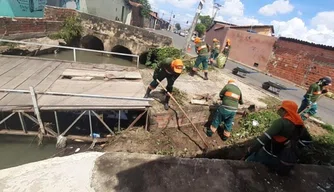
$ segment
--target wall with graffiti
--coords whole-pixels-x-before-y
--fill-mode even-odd
[[[75,9],[80,10],[80,0],[0,0],[0,16],[11,17],[43,17],[44,12],[43,11],[45,6],[47,5],[61,7]]]

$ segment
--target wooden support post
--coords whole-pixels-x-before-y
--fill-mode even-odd
[[[37,119],[34,117],[24,112],[20,112],[23,113],[21,114],[28,118],[32,121],[36,123],[37,124],[39,124]]]
[[[137,123],[140,118],[147,112],[147,108],[145,111],[138,115],[136,119],[129,125],[127,129],[128,129],[134,126],[135,124],[136,123]]]
[[[86,110],[80,114],[73,122],[61,135],[62,136],[64,136],[72,127],[86,112]]]
[[[21,124],[22,128],[25,133],[27,133],[25,122],[23,117],[21,113],[22,112],[18,112]]]
[[[31,95],[34,108],[34,112],[37,118],[39,126],[40,126],[40,129],[43,135],[47,134],[46,133],[46,131],[45,131],[43,123],[40,115],[40,111],[39,110],[37,101],[35,92],[33,87],[29,87],[30,89],[30,93]]]
[[[92,139],[94,139],[93,132],[92,123],[91,112],[89,109],[88,113],[89,111],[89,120],[90,132]]]
[[[118,132],[122,131],[120,130],[120,126],[121,118],[120,120],[121,116],[121,110],[119,110],[118,117]]]
[[[1,119],[0,124],[4,123],[6,120],[13,116],[16,112],[12,112],[11,114],[6,117],[2,120]]]
[[[54,113],[55,121],[56,125],[58,137],[60,134],[59,124],[58,121],[57,113],[55,110]]]
[[[110,128],[99,116],[95,111],[91,111],[98,119],[110,132],[112,135],[116,135],[115,134]]]
[[[148,125],[149,115],[149,111],[150,110],[146,109],[147,113],[146,111],[146,116],[145,127],[145,131],[148,131]]]

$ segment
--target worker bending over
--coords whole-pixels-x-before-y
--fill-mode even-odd
[[[219,54],[220,48],[220,41],[218,39],[214,38],[213,41],[213,47],[211,51],[210,62],[212,64]]]
[[[155,70],[153,76],[153,80],[148,87],[146,93],[144,97],[147,98],[150,96],[150,92],[155,89],[158,85],[159,84],[157,80],[161,81],[166,78],[167,80],[167,84],[166,88],[169,93],[172,93],[174,83],[178,77],[179,77],[182,72],[183,68],[183,64],[182,60],[178,59],[173,60],[172,58],[166,58],[161,62]],[[164,105],[165,110],[168,110],[169,106],[169,102],[170,98],[168,94],[166,92],[166,95]]]
[[[210,137],[215,133],[221,123],[224,122],[224,126],[223,139],[224,141],[228,139],[231,135],[232,128],[234,120],[235,115],[237,111],[238,107],[239,104],[243,104],[242,94],[240,89],[236,85],[234,80],[229,80],[227,85],[221,90],[220,95],[219,95],[222,101],[222,103],[218,108],[215,113],[212,123],[210,127],[206,129],[206,135]]]
[[[330,77],[327,76],[320,79],[319,80],[319,81],[311,85],[304,96],[304,98],[302,101],[301,105],[298,110],[298,113],[302,113],[300,114],[303,120],[305,120],[309,117],[315,115],[317,112],[317,101],[320,97],[322,94],[326,94],[329,91],[323,87],[330,85],[331,85],[332,81],[331,77]]]
[[[208,45],[204,42],[202,42],[200,38],[196,37],[194,43],[195,41],[195,50],[197,54],[198,55],[193,68],[190,74],[191,76],[195,75],[195,74],[198,70],[200,64],[202,64],[204,73],[204,80],[208,80],[208,68],[209,50]]]
[[[246,161],[251,162],[258,162],[263,164],[280,174],[285,175],[289,173],[293,166],[298,161],[299,151],[302,147],[307,146],[311,141],[311,137],[304,126],[303,121],[300,116],[297,112],[298,106],[295,102],[287,100],[282,102],[282,103],[277,112],[279,114],[280,118],[274,121],[269,129],[263,133],[260,137],[257,138],[252,146],[248,148],[248,152],[246,156]]]

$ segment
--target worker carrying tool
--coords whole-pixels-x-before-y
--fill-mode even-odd
[[[263,164],[269,167],[272,171],[276,171],[279,175],[287,175],[293,167],[297,162],[299,158],[300,150],[312,142],[312,138],[305,127],[303,121],[300,116],[297,112],[298,106],[295,102],[287,100],[282,102],[282,103],[277,112],[279,114],[280,118],[274,121],[269,129],[265,131],[262,135],[255,140],[253,145],[248,148],[248,152],[244,159],[248,162],[258,162]]]
[[[317,112],[317,101],[319,100],[320,96],[327,93],[329,91],[324,87],[331,85],[332,81],[331,77],[330,77],[327,76],[320,79],[319,80],[319,81],[311,85],[304,96],[304,98],[298,110],[303,120],[305,120],[311,116],[315,115]]]
[[[209,48],[208,48],[209,46],[204,42],[202,42],[200,38],[196,37],[194,41],[196,45],[195,46],[195,50],[198,55],[193,68],[190,74],[192,76],[194,76],[198,70],[200,64],[202,64],[204,73],[204,80],[208,80],[208,72]]]
[[[222,89],[219,95],[222,101],[222,103],[218,108],[215,113],[213,120],[210,127],[206,128],[205,132],[208,137],[211,137],[217,130],[219,126],[223,121],[224,123],[223,140],[226,141],[231,135],[234,118],[237,111],[238,107],[239,104],[243,104],[242,94],[240,89],[236,85],[234,80],[229,80],[227,85]]]
[[[158,81],[157,80],[161,81],[166,78],[167,79],[167,83],[166,90],[170,93],[172,93],[174,83],[178,77],[179,77],[183,70],[183,61],[179,59],[166,58],[161,62],[155,70],[153,76],[153,80],[148,87],[145,95],[144,98],[148,98],[150,96],[150,92],[155,89],[158,85]],[[170,98],[166,92],[166,95],[164,105],[165,110],[168,110],[169,106],[168,104],[170,99]]]
[[[220,41],[218,39],[214,38],[213,41],[213,47],[211,51],[210,60],[211,65],[217,57],[218,57],[220,49]]]

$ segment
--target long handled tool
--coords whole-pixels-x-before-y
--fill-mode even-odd
[[[299,111],[300,116],[302,114],[312,106],[310,105],[307,106],[307,107],[300,112]],[[320,95],[316,100],[315,103],[319,101],[320,99],[324,94]]]
[[[205,145],[205,149],[207,149],[209,147],[205,140],[204,139],[201,135],[200,133],[189,117],[187,114],[176,100],[173,96],[173,95],[168,92],[167,90],[161,83],[157,78],[156,80],[159,84],[161,86],[177,105],[184,114],[186,117],[190,122],[198,134]]]

